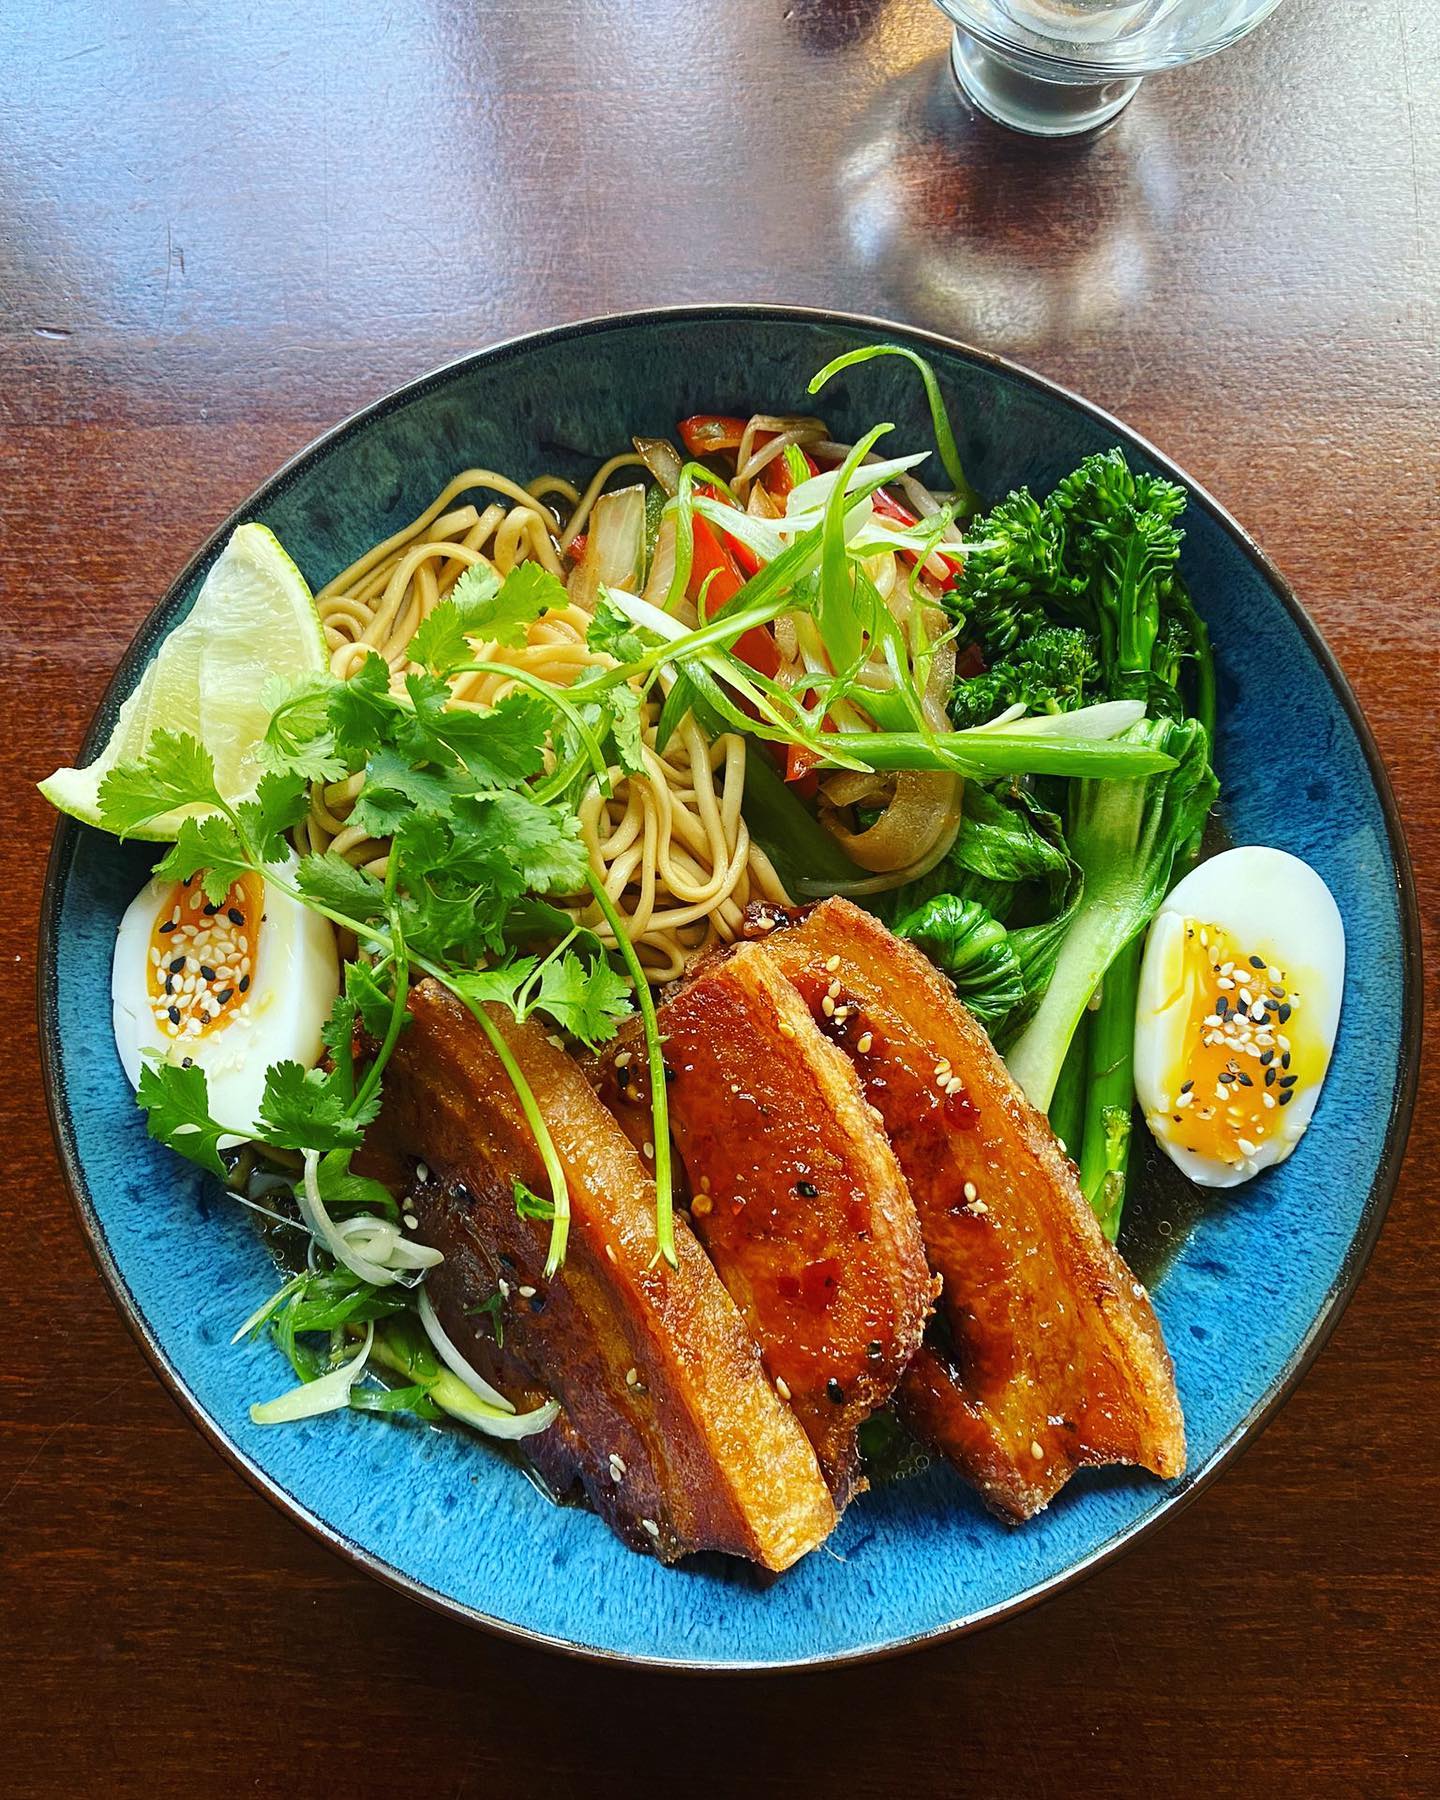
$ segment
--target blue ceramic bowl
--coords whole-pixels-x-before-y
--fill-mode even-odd
[[[1396,1179],[1417,1070],[1418,934],[1407,856],[1385,774],[1352,694],[1292,594],[1235,523],[1186,477],[1115,421],[1019,368],[898,325],[763,306],[648,312],[539,333],[472,356],[406,387],[329,433],[263,486],[195,557],[138,634],[96,718],[84,754],[92,757],[159,641],[187,611],[210,564],[235,525],[256,518],[274,529],[315,586],[424,507],[455,471],[478,464],[528,476],[554,468],[578,480],[637,431],[665,435],[690,412],[803,408],[808,377],[837,353],[874,340],[909,342],[935,362],[958,422],[966,468],[990,496],[1024,482],[1044,489],[1091,451],[1114,444],[1191,488],[1183,568],[1215,640],[1224,706],[1217,754],[1232,837],[1284,847],[1313,863],[1335,891],[1366,991],[1346,1008],[1323,1103],[1299,1152],[1280,1168],[1206,1207],[1155,1282],[1155,1300],[1176,1365],[1191,1447],[1187,1476],[1171,1485],[1122,1471],[1082,1474],[1041,1518],[1016,1531],[995,1523],[954,1475],[940,1468],[866,1495],[846,1515],[829,1548],[772,1582],[717,1557],[671,1571],[626,1550],[594,1516],[549,1505],[509,1463],[463,1434],[345,1413],[269,1431],[249,1422],[250,1400],[288,1386],[288,1369],[274,1347],[230,1348],[229,1337],[274,1279],[248,1215],[147,1137],[110,1039],[108,992],[116,923],[146,874],[147,852],[63,821],[57,831],[42,927],[40,992],[46,1073],[55,1133],[80,1218],[113,1296],[159,1371],[203,1431],[278,1506],[363,1567],[444,1611],[505,1633],[599,1657],[708,1670],[789,1667],[864,1658],[957,1633],[1014,1612],[1104,1561],[1188,1500],[1274,1411],[1330,1331],[1366,1260]],[[856,368],[824,394],[824,412],[844,436],[887,418],[905,448],[931,443],[919,381],[890,361]]]

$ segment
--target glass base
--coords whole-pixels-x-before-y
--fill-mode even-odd
[[[1033,137],[1056,138],[1100,131],[1115,120],[1140,87],[1140,78],[1117,79],[1098,83],[1058,80],[1035,73],[1035,66],[1018,54],[1013,58],[988,49],[960,29],[955,30],[951,52],[952,69],[965,98],[990,120]]]

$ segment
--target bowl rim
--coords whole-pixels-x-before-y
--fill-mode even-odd
[[[1272,1383],[1202,1466],[1182,1476],[1149,1511],[1096,1546],[1087,1556],[1008,1599],[931,1628],[863,1647],[780,1659],[691,1659],[618,1650],[548,1634],[486,1613],[393,1565],[318,1516],[236,1444],[188,1387],[137,1302],[112,1253],[76,1147],[72,1114],[62,1078],[57,1002],[58,910],[82,832],[81,823],[62,815],[57,822],[44,878],[38,935],[37,1004],[42,1082],[61,1173],[90,1255],[127,1327],[171,1396],[205,1439],[284,1515],[337,1554],[390,1587],[442,1614],[507,1639],[597,1663],[698,1675],[773,1674],[868,1663],[958,1638],[1026,1611],[1096,1572],[1183,1510],[1259,1435],[1293,1391],[1333,1332],[1368,1263],[1399,1178],[1417,1093],[1422,1023],[1421,944],[1418,902],[1411,860],[1390,779],[1372,731],[1338,661],[1283,575],[1225,507],[1145,438],[1104,409],[1017,362],[931,330],[865,314],[764,301],[682,304],[623,310],[517,334],[454,358],[386,392],[314,438],[250,493],[193,554],[140,624],[99,701],[81,747],[82,764],[93,759],[117,707],[133,686],[179,596],[240,524],[293,483],[320,456],[395,408],[469,369],[612,330],[670,322],[785,322],[886,333],[915,347],[937,349],[1007,376],[1075,408],[1142,452],[1211,514],[1279,597],[1354,729],[1385,820],[1402,937],[1401,1041],[1383,1151],[1341,1266],[1315,1316]]]

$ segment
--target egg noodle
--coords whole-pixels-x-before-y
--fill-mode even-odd
[[[748,749],[742,736],[731,732],[709,739],[689,714],[661,752],[655,744],[659,697],[642,708],[644,774],[611,767],[608,796],[593,777],[578,805],[588,853],[652,982],[672,980],[709,941],[734,939],[746,905],[757,899],[788,903],[790,897],[764,852],[753,842],[741,812]],[[469,567],[479,564],[503,577],[528,559],[564,580],[569,551],[608,479],[620,469],[644,465],[639,455],[623,454],[602,465],[583,493],[558,476],[541,476],[526,488],[491,470],[468,469],[453,478],[433,503],[410,524],[371,549],[326,585],[315,597],[336,677],[348,679],[372,652],[386,659],[396,691],[415,666],[406,652],[417,629]],[[521,646],[476,645],[476,662],[497,660],[556,686],[569,686],[587,670],[614,668],[614,659],[586,645],[591,614],[573,599],[564,609],[551,609],[530,625]],[[383,876],[389,845],[348,821],[365,776],[358,774],[341,782],[313,785],[309,816],[297,829],[297,849],[335,854]],[[471,709],[492,707],[517,685],[508,674],[479,671],[456,678],[452,705]],[[566,908],[607,943],[614,937],[593,904]],[[458,503],[477,489],[502,496],[484,505]],[[553,497],[568,509],[563,520],[548,502]]]

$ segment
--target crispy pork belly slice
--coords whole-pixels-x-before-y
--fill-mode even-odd
[[[810,1437],[836,1502],[843,1506],[860,1481],[856,1431],[867,1415],[890,1398],[922,1335],[933,1291],[918,1222],[900,1167],[863,1096],[852,1064],[818,1031],[797,991],[754,945],[707,964],[660,1007],[672,1131],[689,1182],[693,1227],[760,1345],[767,1369]],[[599,1091],[633,1136],[652,1131],[643,1039],[628,1030],[600,1061]]]
[[[655,1260],[654,1181],[573,1060],[532,1023],[520,1027],[500,1008],[490,1012],[533,1090],[565,1171],[572,1212],[567,1259],[554,1280],[543,1276],[550,1227],[516,1213],[514,1182],[548,1193],[538,1153],[502,1064],[467,1009],[428,980],[411,995],[411,1021],[386,1072],[381,1143],[427,1166],[414,1194],[424,1211],[418,1236],[430,1229],[448,1258],[427,1278],[443,1320],[476,1355],[496,1322],[505,1340],[480,1366],[517,1404],[539,1392],[554,1394],[564,1411],[553,1433],[532,1441],[537,1465],[561,1486],[572,1469],[598,1512],[633,1546],[670,1561],[697,1550],[720,1550],[780,1571],[820,1543],[834,1526],[834,1508],[806,1434],[768,1379],[740,1313],[683,1220],[677,1222],[677,1269]],[[498,1294],[494,1315],[470,1315]]]
[[[1019,1520],[1035,1514],[1084,1464],[1135,1463],[1170,1478],[1184,1467],[1184,1429],[1170,1360],[1148,1296],[1101,1232],[1047,1123],[1025,1100],[983,1031],[928,960],[846,899],[830,899],[793,923],[765,921],[764,954],[794,983],[820,1025],[852,1057],[867,1098],[881,1113],[917,1208],[931,1266],[943,1280],[938,1328],[900,1387],[900,1406],[916,1430],[970,1478],[999,1512]]]

